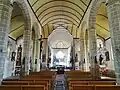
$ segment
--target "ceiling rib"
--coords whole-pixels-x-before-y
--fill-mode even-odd
[[[56,16],[65,16],[70,18],[78,24],[80,23],[78,22],[73,18],[67,15],[61,14],[56,14],[58,15],[54,15],[47,18],[42,22],[40,23],[42,24],[46,22],[48,20]],[[63,19],[64,19],[64,18],[63,17]]]
[[[47,22],[48,23],[54,20],[60,20],[58,19],[62,20],[63,19],[68,21],[77,26],[79,26],[75,24],[75,23],[68,19],[64,18],[55,18],[57,19],[53,19]],[[45,25],[46,25],[46,24],[45,23]],[[44,26],[44,25],[43,24],[43,26]]]
[[[65,21],[56,21],[54,22],[49,22],[53,24],[54,24],[60,23],[71,24]]]
[[[52,2],[56,2],[59,1],[66,2],[70,3],[76,6],[83,12],[85,11],[78,5],[70,1],[66,0],[62,1],[64,0],[52,0],[50,1],[49,1],[43,4],[37,9],[36,9],[35,13],[36,12],[45,5]]]
[[[108,17],[102,14],[96,14],[103,17],[107,19],[108,19]]]
[[[95,24],[100,27],[109,32],[110,32],[110,31],[97,23]]]
[[[11,33],[24,26],[24,24],[23,24],[18,27],[10,31],[9,34]]]
[[[86,7],[87,5],[84,1],[80,0]]]
[[[40,21],[46,16],[52,13],[57,12],[64,12],[74,15],[80,22],[80,18],[73,13],[68,11],[62,10],[55,10],[57,11],[52,11],[47,13],[42,17],[41,18],[40,20],[39,18]],[[63,14],[62,13],[62,15],[63,15]],[[39,17],[39,16],[38,15],[38,17]]]
[[[104,40],[105,42],[105,38],[98,34],[95,34]]]
[[[36,0],[33,4],[34,5],[30,5],[33,7],[39,0]]]
[[[21,15],[17,15],[13,17],[10,19],[15,19],[17,17],[23,16]]]
[[[82,15],[76,10],[68,6],[60,5],[55,5],[57,6],[52,6],[47,8],[40,13],[39,13],[38,17],[44,12],[47,10],[51,9],[49,8],[59,7],[63,7],[71,9],[76,12],[82,17]]]
[[[83,20],[86,13],[92,1],[93,0],[90,0],[90,1],[84,13],[80,22],[78,26],[79,27],[82,21]]]

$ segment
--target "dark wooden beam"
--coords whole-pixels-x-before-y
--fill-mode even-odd
[[[78,27],[78,29],[80,25],[85,16],[86,13],[92,1],[93,0],[90,0],[90,1],[85,11],[79,24]]]

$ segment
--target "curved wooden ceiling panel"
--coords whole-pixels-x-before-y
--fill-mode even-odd
[[[47,18],[43,21],[41,21],[41,23],[43,26],[53,19],[58,18],[60,19],[61,17],[61,21],[63,19],[67,19],[72,22],[76,25],[78,26],[79,25],[79,21],[75,19],[70,16],[66,15],[62,14],[64,15],[58,14],[56,15],[54,15]]]
[[[41,15],[40,16],[38,15],[40,21],[43,19],[48,17],[52,14],[53,15],[57,14],[61,14],[61,16],[65,14],[66,15],[68,15],[79,20],[80,21],[81,20],[81,16],[78,16],[80,15],[75,13],[77,12],[73,12],[70,10],[63,10],[65,9],[61,10],[60,8],[55,8],[57,9],[53,9],[49,11],[46,13],[44,13]]]
[[[71,0],[47,0],[48,1],[44,0],[44,1],[40,1],[40,0],[38,0],[38,2],[36,2],[36,4],[34,4],[34,6],[32,5],[33,9],[36,9],[35,12],[38,12],[39,10],[42,10],[43,8],[46,8],[53,5],[66,5],[66,6],[69,6],[69,5],[77,10],[79,10],[81,11],[84,12],[84,9],[86,6],[82,3],[81,2],[78,2],[78,0],[73,0],[71,1]],[[78,3],[76,4],[76,1],[77,1]],[[78,4],[78,3],[80,3]],[[39,7],[38,6],[39,6]]]
[[[61,24],[67,25],[67,28],[68,26],[70,32],[72,33],[74,37],[77,37],[77,30],[89,6],[92,0],[28,0],[28,1],[34,12],[40,23],[43,27],[43,33],[46,39],[52,30],[50,29],[53,29],[54,25],[54,24],[59,25],[63,25]],[[45,35],[46,33],[47,35]]]

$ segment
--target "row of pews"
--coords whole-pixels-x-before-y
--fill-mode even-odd
[[[42,71],[38,72],[34,72],[27,76],[22,77],[19,79],[5,79],[1,82],[0,89],[1,90],[52,90],[52,88],[53,84],[52,84],[56,76],[55,72],[53,71]],[[116,85],[116,81],[112,80],[92,80],[90,72],[84,72],[77,70],[79,71],[66,71],[65,73],[68,85],[67,85],[69,90],[120,90],[120,86],[118,85]]]
[[[116,81],[112,80],[107,81],[109,80],[92,80],[90,72],[84,72],[77,70],[79,71],[71,71],[65,72],[65,73],[67,77],[67,79],[69,90],[120,90],[120,86],[118,85],[116,85]]]
[[[39,72],[34,72],[27,76],[22,77],[19,79],[7,79],[3,80],[0,86],[0,90],[51,90],[52,84],[51,84],[55,76],[55,72],[51,71],[41,71]]]

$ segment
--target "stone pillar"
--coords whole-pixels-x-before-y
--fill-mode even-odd
[[[31,34],[32,34],[30,29],[32,28],[25,28],[23,38],[23,57],[25,60],[25,64],[23,68],[22,75],[29,75],[29,70],[30,66],[29,68],[30,64],[29,66],[30,62],[30,48],[31,44],[30,46],[31,38]],[[26,22],[25,25],[28,25]]]
[[[80,60],[81,64],[81,68],[84,72],[84,58],[85,60],[84,55],[84,40],[82,38],[80,41]]]
[[[73,68],[75,71],[75,39],[73,39],[73,44],[72,48],[73,60]]]
[[[95,58],[97,55],[97,50],[96,37],[96,32],[95,28],[91,28],[91,26],[88,31],[89,47],[90,57],[90,62],[91,66],[90,67],[92,79],[97,80],[95,79],[100,79],[100,78],[99,67],[98,69],[99,65],[97,64],[95,64],[95,59],[97,58]],[[98,66],[97,67],[97,65],[98,65]]]
[[[37,40],[36,39],[32,39],[34,40],[33,43],[33,50],[31,51],[33,51],[32,55],[33,53],[32,58],[32,63],[31,61],[32,67],[32,72],[36,71],[35,70],[35,60],[37,59],[36,56],[37,51],[36,53],[37,47],[36,48],[37,44]]]
[[[120,86],[120,0],[108,0],[108,3],[106,4],[107,6],[108,18],[109,22],[109,26],[111,38],[113,51],[114,61],[114,63],[115,69],[117,82]]]
[[[10,27],[10,22],[12,10],[12,8],[10,4],[10,0],[0,0],[0,82],[2,79],[4,74],[4,70],[5,66],[4,68],[5,62],[5,61],[7,58],[7,48],[8,38],[8,34]]]
[[[30,62],[30,47],[31,35],[31,31],[29,30],[24,30],[24,34],[23,37],[24,35],[23,39],[24,37],[23,50],[23,58],[25,58],[25,63],[24,70],[26,71],[23,71],[24,76],[25,75],[29,75],[29,68],[30,64],[29,66]]]
[[[46,65],[47,65],[48,53],[48,43],[46,39],[46,50],[45,48],[46,52]]]
[[[88,51],[88,40],[86,38],[84,43],[85,53],[85,71],[89,71],[89,64]]]
[[[40,70],[40,62],[41,64],[40,57],[40,42],[41,41],[37,40],[36,49],[36,54],[37,64],[37,68],[36,69],[38,73]]]

